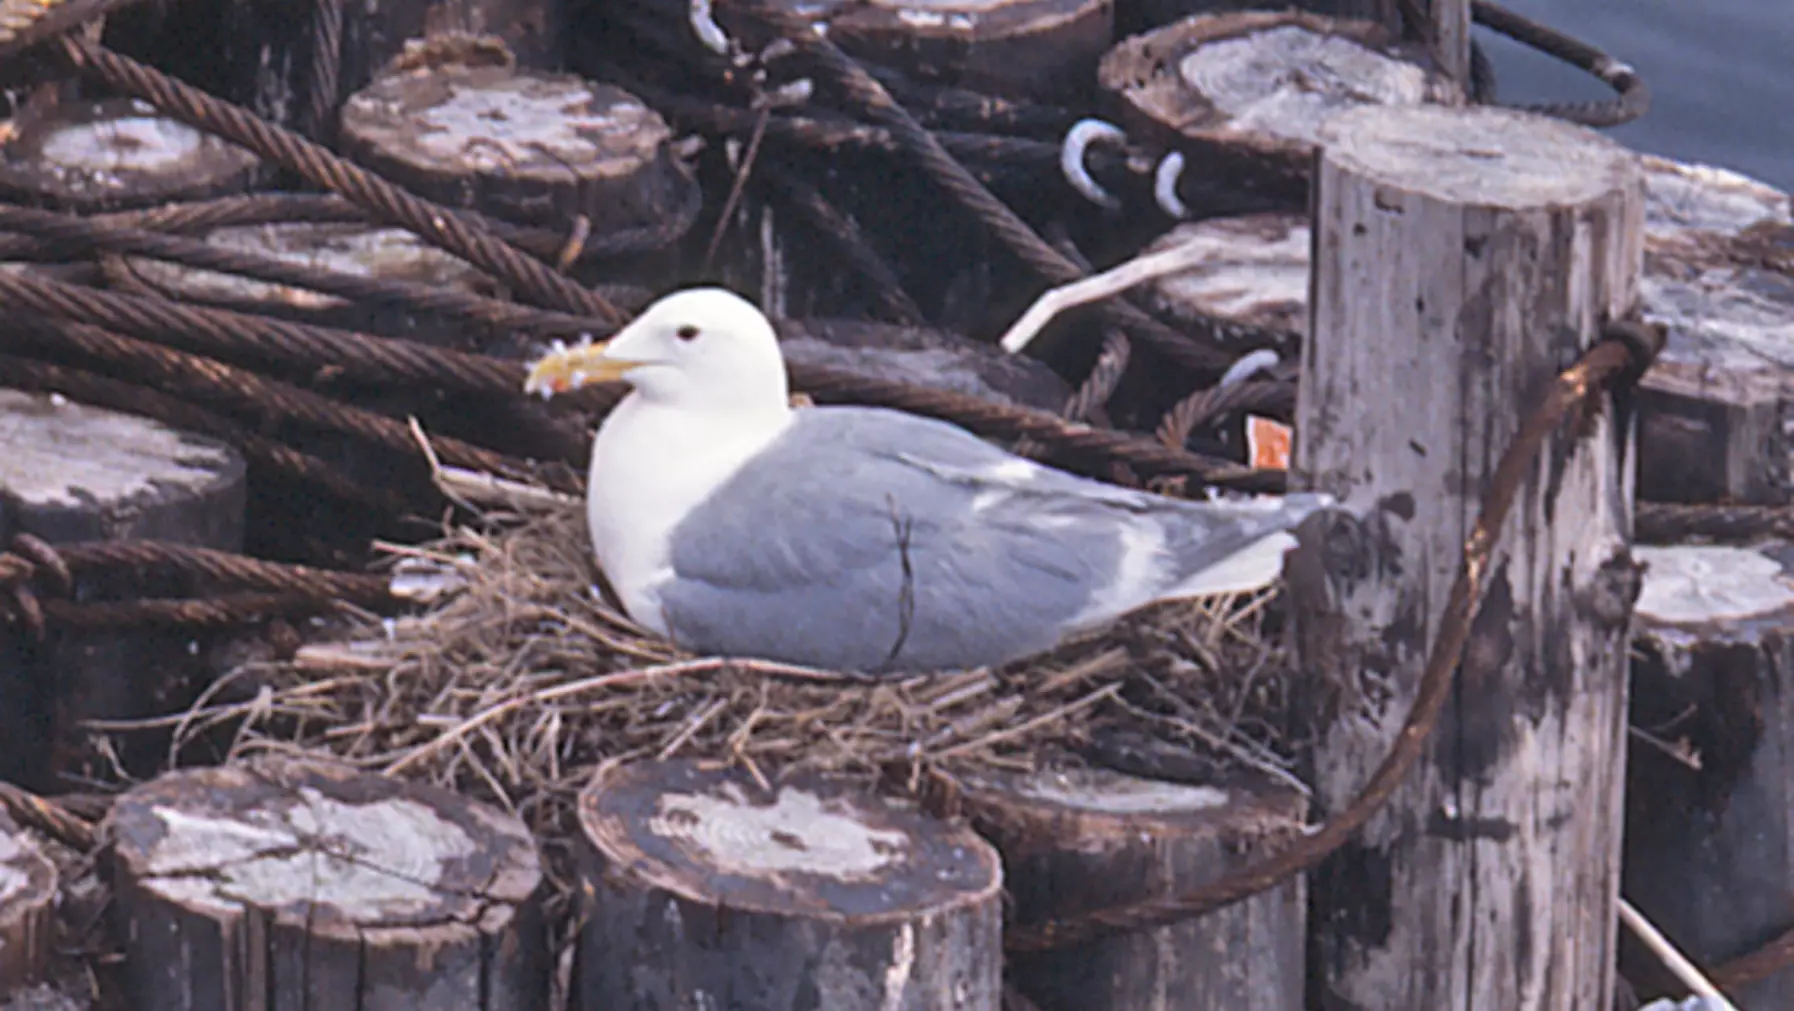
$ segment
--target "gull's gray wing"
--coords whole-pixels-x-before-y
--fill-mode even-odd
[[[671,536],[671,578],[659,591],[673,638],[701,652],[758,657],[829,668],[867,671],[960,668],[1001,662],[1052,647],[1067,634],[1100,623],[1175,589],[1189,576],[1292,524],[1282,508],[1223,508],[1120,489],[1046,468],[1005,452],[950,424],[881,409],[831,407],[801,409],[786,432],[681,521]]]

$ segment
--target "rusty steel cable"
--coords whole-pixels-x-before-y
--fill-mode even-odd
[[[306,82],[306,106],[303,121],[307,137],[321,144],[329,145],[333,139],[339,91],[343,36],[343,0],[313,0],[311,24],[311,55]]]
[[[1641,374],[1662,347],[1665,330],[1630,322],[1607,325],[1601,338],[1577,363],[1557,376],[1539,404],[1523,420],[1488,481],[1411,708],[1389,751],[1360,792],[1344,810],[1273,855],[1192,892],[1008,928],[1004,940],[1006,950],[1024,952],[1057,949],[1179,922],[1250,897],[1311,868],[1348,841],[1389,800],[1424,751],[1455,680],[1454,675],[1477,612],[1499,538],[1508,515],[1547,438],[1567,424],[1581,423],[1596,407],[1596,398],[1617,381],[1631,381]]]
[[[733,0],[732,6],[766,24],[814,60],[835,87],[845,94],[859,112],[888,129],[901,146],[946,193],[985,225],[994,237],[1051,285],[1063,285],[1085,276],[1078,266],[1039,237],[1023,219],[991,193],[859,65],[813,28],[808,19],[765,0]],[[1094,307],[1104,318],[1132,334],[1181,367],[1201,373],[1220,374],[1231,364],[1232,356],[1166,326],[1121,296],[1105,300]]]
[[[335,374],[354,382],[500,396],[514,396],[521,387],[525,370],[520,364],[397,338],[382,338],[334,328],[218,308],[189,306],[164,299],[72,285],[39,276],[0,273],[0,305],[112,330],[197,353],[238,362],[255,360],[302,372]]]
[[[1596,77],[1616,93],[1616,98],[1599,101],[1559,102],[1510,106],[1521,110],[1542,114],[1593,127],[1612,127],[1632,122],[1649,110],[1651,98],[1649,88],[1635,69],[1588,44],[1487,0],[1472,0],[1471,6],[1473,21]]]
[[[215,245],[197,239],[99,222],[93,219],[24,207],[0,205],[0,231],[23,235],[66,249],[134,254],[178,264],[292,286],[368,304],[396,307],[413,313],[427,313],[475,324],[488,329],[521,330],[542,336],[607,335],[611,329],[602,320],[529,307],[444,286],[352,274],[280,259],[274,256]]]
[[[1740,542],[1766,537],[1794,539],[1794,506],[1711,504],[1679,504],[1651,502],[1638,504],[1635,519],[1635,537],[1639,542],[1659,544],[1675,543],[1694,538],[1731,542]]]
[[[7,812],[16,824],[41,832],[79,853],[89,853],[95,848],[98,836],[93,823],[68,810],[56,801],[41,797],[9,782],[0,781],[0,808]]]
[[[258,433],[245,426],[179,398],[116,379],[39,360],[0,354],[0,385],[34,392],[63,394],[78,402],[152,418],[176,429],[212,436],[235,446],[252,465],[263,467],[340,501],[360,504],[387,516],[398,516],[441,504],[439,500],[414,506],[394,491],[355,480],[333,464]]]
[[[136,61],[81,39],[65,36],[58,40],[62,55],[73,67],[122,93],[146,100],[160,111],[199,130],[222,137],[367,209],[377,220],[393,222],[501,279],[516,291],[545,306],[580,315],[594,316],[618,326],[625,315],[596,293],[559,274],[545,264],[477,228],[451,210],[411,194],[307,139],[264,121],[247,110],[219,100]]]
[[[1270,492],[1282,490],[1285,475],[1279,471],[1255,470],[1231,461],[1173,448],[1123,432],[1073,422],[1048,411],[999,404],[963,394],[864,377],[825,366],[792,363],[789,370],[795,387],[820,402],[850,402],[889,407],[950,421],[983,436],[1009,439],[1028,438],[1068,455],[1122,462],[1151,474],[1187,475],[1204,482],[1245,491]]]
[[[235,414],[264,421],[293,421],[318,430],[340,432],[415,460],[422,452],[406,423],[220,362],[112,332],[103,328],[61,320],[26,318],[15,322],[15,333],[50,349],[72,349],[91,359],[151,380],[164,390],[221,407]],[[539,470],[521,461],[458,439],[432,435],[431,444],[445,463],[523,480]],[[551,469],[537,476],[560,491],[574,490]]]
[[[1079,387],[1068,399],[1061,412],[1067,420],[1075,422],[1087,421],[1096,412],[1105,407],[1125,374],[1131,357],[1131,345],[1125,335],[1118,331],[1111,331],[1105,336],[1102,348],[1089,373]]]
[[[329,599],[293,594],[265,593],[233,593],[204,598],[142,598],[125,601],[70,601],[51,598],[40,600],[45,625],[88,630],[146,627],[206,628],[243,624],[269,618],[319,614],[335,610],[338,605]]]
[[[1774,976],[1794,965],[1794,929],[1789,929],[1767,941],[1755,950],[1727,961],[1710,972],[1709,979],[1717,987],[1728,994],[1734,994],[1739,990]]]
[[[1265,413],[1287,421],[1295,406],[1295,385],[1294,381],[1249,380],[1225,386],[1217,385],[1196,392],[1176,403],[1163,417],[1155,433],[1161,442],[1170,446],[1184,446],[1196,428],[1226,415],[1242,411]]]
[[[376,223],[377,216],[334,193],[263,192],[174,202],[155,207],[93,215],[91,221],[157,231],[197,232],[219,227],[279,223]],[[452,212],[500,239],[550,263],[566,248],[572,235],[514,224],[467,209]],[[580,248],[581,258],[647,251],[661,246],[639,244],[636,231],[621,231],[586,237]],[[614,292],[631,290],[621,286],[594,285],[594,289],[609,299],[616,299]],[[10,252],[0,244],[0,255]],[[695,218],[698,208],[693,207],[690,214]]]

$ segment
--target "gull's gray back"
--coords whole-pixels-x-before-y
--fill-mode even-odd
[[[756,657],[834,669],[870,671],[961,668],[1002,662],[1055,646],[1118,573],[1126,530],[1148,523],[1166,538],[1166,588],[1176,584],[1178,571],[1211,563],[1289,523],[1274,511],[1218,516],[1214,507],[1128,491],[1028,464],[952,425],[887,410],[833,407],[800,409],[789,429],[674,528],[671,549],[673,579],[660,591],[673,638],[699,652]]]

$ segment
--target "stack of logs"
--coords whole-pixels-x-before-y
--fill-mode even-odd
[[[1686,540],[1688,514],[1631,502],[1790,506],[1785,339],[1794,329],[1789,197],[1723,171],[1633,156],[1579,126],[1473,105],[1467,4],[1432,3],[1433,33],[1357,11],[1187,14],[1189,4],[1035,0],[845,4],[556,3],[551,0],[21,5],[68,24],[109,11],[100,39],[0,20],[0,54],[44,75],[14,110],[0,156],[0,383],[0,541],[149,541],[351,567],[368,538],[422,536],[439,501],[401,418],[416,415],[462,464],[561,482],[585,448],[578,425],[514,402],[519,358],[550,338],[605,331],[659,288],[714,279],[751,292],[777,317],[800,379],[845,369],[861,397],[927,385],[935,410],[972,418],[974,404],[1066,412],[1107,334],[1134,343],[1135,359],[1092,418],[1141,429],[1252,350],[1302,357],[1292,481],[1343,501],[1291,563],[1295,626],[1317,732],[1312,794],[1255,779],[1180,783],[1092,768],[985,777],[923,810],[838,781],[777,781],[695,761],[607,767],[580,797],[578,941],[557,965],[538,843],[513,816],[465,797],[324,765],[268,761],[165,773],[113,800],[100,830],[131,1006],[542,1008],[554,989],[577,1007],[1073,1008],[1609,1007],[1617,960],[1640,990],[1673,990],[1652,957],[1617,944],[1612,910],[1621,891],[1699,961],[1717,966],[1793,928],[1786,779],[1794,715],[1781,706],[1794,545],[1627,547],[1636,529]],[[147,622],[0,628],[0,779],[55,793],[96,778],[161,772],[161,740],[95,749],[92,728],[180,710],[224,668],[299,634],[279,619],[256,644]],[[1670,329],[1669,344],[1638,386],[1600,401],[1526,471],[1465,647],[1453,706],[1405,786],[1310,878],[1284,873],[1200,918],[1178,908],[1321,838],[1309,823],[1347,813],[1429,696],[1428,650],[1453,622],[1451,586],[1504,452],[1558,374],[1634,311]],[[58,880],[84,874],[69,827],[11,791],[0,822],[0,1001],[58,975]],[[1034,361],[979,343],[1037,293],[1142,247],[1200,250],[1199,263],[1044,334]],[[196,597],[192,573],[91,572],[69,579],[75,602]],[[379,178],[142,75],[129,53],[341,153]],[[1794,992],[1773,951],[1720,972],[1742,999],[1780,1007]],[[1233,420],[1207,416],[1159,448],[1182,465],[1238,449]],[[1719,536],[1760,536],[1781,513],[1737,513]],[[774,30],[821,19],[834,46]],[[1121,127],[1072,129],[1099,106]]]

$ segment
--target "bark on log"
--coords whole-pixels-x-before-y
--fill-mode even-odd
[[[53,544],[82,540],[152,538],[227,550],[238,550],[243,543],[247,487],[243,460],[231,447],[141,418],[36,395],[0,389],[0,546],[25,532]],[[182,678],[197,668],[189,636],[149,630],[51,630],[41,643],[18,627],[0,630],[0,742],[0,777],[47,791],[82,753],[83,720],[136,718],[184,704]],[[81,578],[73,590],[77,599],[102,599],[123,594],[154,596],[185,595],[185,581],[153,583],[122,573]],[[137,744],[146,752],[159,752],[159,743],[144,737]],[[127,748],[124,756],[135,768],[138,750]]]
[[[1790,466],[1790,433],[1794,426],[1794,236],[1789,195],[1732,172],[1647,156],[1647,247],[1641,298],[1646,318],[1669,326],[1669,343],[1642,385],[1639,478],[1640,497],[1664,501],[1781,504],[1794,500],[1794,473]]]
[[[46,978],[53,946],[58,878],[55,867],[31,838],[0,810],[0,1005],[22,988]]]
[[[1012,923],[1027,924],[1191,890],[1257,861],[1301,832],[1307,804],[1294,790],[1253,783],[1221,788],[1145,780],[1105,770],[1075,770],[972,780],[960,800],[968,819],[1003,855]],[[1044,1011],[1204,1011],[1215,1008],[1250,1008],[1256,1011],[1301,1011],[1304,997],[1305,889],[1300,876],[1246,901],[1181,924],[1113,938],[1072,949],[1012,958],[1008,979]]]
[[[1113,38],[1113,0],[872,0],[866,3],[833,3],[823,16],[831,39],[853,56],[909,73],[922,80],[1025,99],[1048,101],[1087,94],[1097,62]],[[786,2],[815,20],[814,5],[800,0]]]
[[[307,267],[372,279],[405,281],[485,295],[498,295],[497,284],[470,264],[426,243],[402,229],[338,223],[281,223],[216,229],[195,237],[227,251],[260,254]],[[305,288],[271,283],[142,257],[109,259],[107,268],[115,283],[124,282],[175,300],[205,304],[365,332],[408,337],[446,346],[471,347],[473,334],[447,332],[440,320],[421,327],[417,318],[400,309],[357,302]]]
[[[62,104],[0,147],[0,198],[27,205],[85,213],[144,207],[171,201],[229,195],[247,190],[260,173],[261,161],[247,151],[161,115],[145,103],[132,99],[112,99],[100,102]]]
[[[1305,208],[1318,130],[1326,119],[1344,109],[1369,104],[1397,106],[1459,102],[1462,93],[1443,75],[1427,69],[1421,51],[1410,45],[1397,44],[1378,26],[1290,11],[1199,15],[1124,41],[1103,57],[1098,80],[1131,134],[1184,154],[1184,176],[1252,200],[1264,200],[1291,210]],[[1192,185],[1177,188],[1183,202],[1199,213],[1207,204]]]
[[[623,90],[569,76],[520,71],[507,67],[450,63],[400,71],[384,76],[349,98],[342,110],[339,142],[346,153],[399,185],[449,206],[470,208],[513,222],[561,229],[584,215],[594,236],[667,224],[690,197],[693,175],[670,149],[671,130],[657,113]]]
[[[121,797],[109,817],[118,920],[126,940],[126,979],[138,1008],[148,1011],[257,1007],[278,1011],[357,1007],[369,1011],[532,1011],[546,1006],[550,973],[540,902],[541,873],[535,845],[523,825],[505,814],[438,789],[331,768],[290,763],[258,763],[168,774]]]
[[[1794,544],[1771,542],[1749,548],[1687,545],[1635,549],[1648,567],[1637,608],[1625,846],[1624,891],[1630,901],[1686,954],[1709,969],[1750,952],[1794,927],[1794,888],[1786,857],[1794,845],[1794,703],[1786,689],[1794,672],[1794,639],[1786,631],[1794,621]],[[1742,1008],[1794,1007],[1794,971],[1786,971],[1729,994]],[[1623,947],[1622,970],[1646,994],[1680,991],[1652,954]]]
[[[572,1005],[585,1011],[626,1007],[723,1007],[747,1011],[816,1007],[832,1011],[998,1009],[1001,989],[1001,873],[997,853],[972,832],[872,798],[843,783],[812,781],[783,784],[768,798],[748,775],[701,762],[642,763],[611,770],[581,796],[579,811],[590,903],[576,958]]]
[[[1635,304],[1642,251],[1643,180],[1633,154],[1582,127],[1501,110],[1424,107],[1353,109],[1327,123],[1317,164],[1315,297],[1302,373],[1292,484],[1334,493],[1346,508],[1291,565],[1301,655],[1328,707],[1316,756],[1317,802],[1336,813],[1364,786],[1408,714],[1483,492],[1499,458],[1558,372],[1597,340],[1603,319],[1623,317]],[[1627,551],[1632,497],[1632,419],[1610,400],[1584,427],[1551,435],[1518,490],[1446,710],[1428,751],[1387,806],[1313,877],[1313,943],[1325,1006],[1409,1008],[1608,1008],[1613,988],[1626,689],[1625,642],[1637,571]]]

